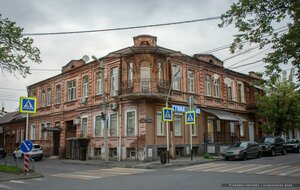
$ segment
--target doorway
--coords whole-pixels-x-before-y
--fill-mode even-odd
[[[60,140],[60,132],[58,131],[54,131],[53,134],[53,155],[58,156],[59,154]]]

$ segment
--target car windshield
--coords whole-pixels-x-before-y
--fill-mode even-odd
[[[287,142],[292,144],[299,143],[299,140],[293,139],[288,140]]]
[[[237,142],[232,146],[235,147],[239,147],[246,148],[248,144],[248,142]]]
[[[40,145],[34,145],[33,148],[35,149],[39,149],[40,147]]]
[[[260,142],[263,143],[265,143],[270,144],[275,142],[275,138],[269,137],[265,137],[267,138],[262,138]]]

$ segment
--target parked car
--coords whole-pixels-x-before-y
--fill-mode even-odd
[[[0,156],[1,158],[5,158],[6,157],[6,153],[4,149],[2,148],[0,148]]]
[[[33,147],[31,151],[29,152],[28,153],[32,159],[37,159],[42,160],[43,156],[43,150],[39,144],[33,144]],[[13,156],[16,160],[16,158],[20,158],[24,157],[24,155],[22,151],[21,152],[20,147],[19,147],[13,152]]]
[[[283,138],[274,136],[265,136],[267,137],[263,137],[260,141],[260,144],[262,148],[262,153],[265,154],[270,154],[271,156],[275,156],[277,152],[278,153],[282,153],[280,154],[285,155],[286,153],[286,145]]]
[[[289,139],[287,142],[287,151],[291,151],[300,153],[300,139]]]
[[[258,143],[249,141],[238,141],[240,142],[236,142],[233,146],[231,146],[223,151],[222,155],[225,160],[234,159],[238,159],[247,160],[247,158],[252,157],[260,158],[262,154],[262,151],[260,146]]]

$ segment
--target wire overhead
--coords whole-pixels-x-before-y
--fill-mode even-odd
[[[87,33],[106,32],[110,31],[127,30],[143,28],[147,28],[156,27],[173,25],[186,24],[190,23],[207,21],[212,20],[216,20],[222,18],[219,16],[214,16],[216,17],[211,17],[198,19],[190,20],[175,22],[164,23],[158,24],[144,25],[136,26],[124,27],[112,28],[104,29],[88,30],[76,31],[58,32],[32,33],[25,33],[22,35],[27,36],[37,36],[54,35],[58,35],[77,34]]]

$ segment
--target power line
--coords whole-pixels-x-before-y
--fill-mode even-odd
[[[143,28],[147,28],[164,26],[175,25],[192,23],[199,22],[207,21],[212,20],[216,20],[221,18],[220,16],[216,16],[214,17],[202,18],[198,19],[181,21],[177,22],[173,22],[157,24],[144,25],[136,26],[125,27],[111,28],[105,29],[87,30],[76,31],[58,32],[48,32],[42,33],[44,32],[38,33],[25,33],[22,35],[27,36],[39,36],[54,35],[58,35],[77,34],[88,33],[105,32],[112,31],[127,30]]]
[[[233,67],[230,69],[235,69],[246,66],[255,64],[260,62],[264,60],[262,59],[256,61],[249,63],[248,63],[234,67]]]

